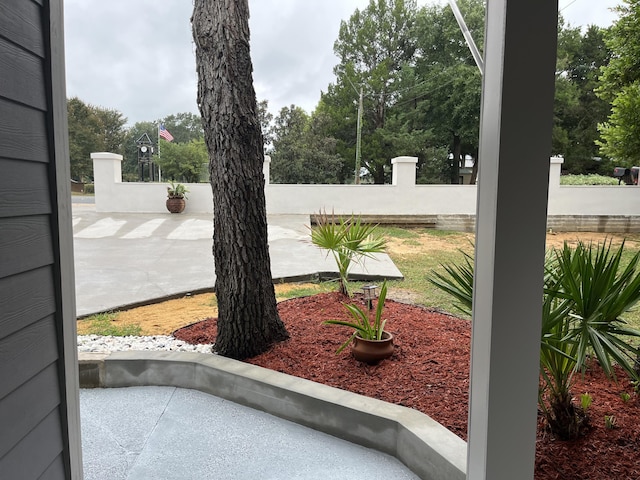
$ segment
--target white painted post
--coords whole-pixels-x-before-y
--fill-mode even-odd
[[[118,154],[107,152],[96,152],[91,154],[91,159],[93,160],[94,180],[94,184],[103,183],[121,183],[122,181],[121,164],[124,156]]]
[[[397,186],[414,186],[416,183],[416,166],[418,161],[418,157],[403,156],[396,157],[391,160],[392,166],[392,185]]]
[[[550,158],[550,162],[549,183],[550,188],[554,188],[559,187],[560,184],[561,168],[564,161],[563,157],[555,156]]]
[[[121,164],[124,156],[118,154],[107,152],[95,152],[90,154],[93,162],[95,204],[96,212],[109,211],[109,199],[112,198],[115,183],[122,183],[122,177]]]
[[[269,185],[270,183],[270,169],[271,157],[268,155],[264,155],[263,169],[263,173],[265,181],[265,185]]]
[[[549,168],[548,153],[551,148],[555,59],[556,53],[557,1],[541,2],[533,0],[492,0],[487,3],[485,35],[485,68],[480,140],[480,179],[478,194],[475,268],[467,479],[472,480],[533,480],[535,448],[543,273]]]

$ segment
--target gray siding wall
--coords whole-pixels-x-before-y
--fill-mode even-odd
[[[69,340],[75,334],[71,247],[68,173],[62,38],[62,0],[1,0],[0,5],[0,427],[0,477],[10,479],[62,479],[81,478],[77,402],[77,380],[74,376],[75,351],[69,348]]]

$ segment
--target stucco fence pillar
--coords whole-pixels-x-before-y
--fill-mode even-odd
[[[417,157],[404,156],[394,157],[391,161],[392,165],[392,185],[395,186],[401,187],[416,186],[416,168],[418,161]]]

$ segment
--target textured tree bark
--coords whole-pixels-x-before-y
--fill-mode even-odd
[[[267,241],[267,227],[263,171],[263,141],[257,113],[256,98],[253,84],[249,42],[249,9],[247,0],[195,0],[192,21],[193,36],[196,47],[196,66],[198,74],[198,100],[210,159],[209,168],[214,204],[214,216],[213,253],[215,262],[216,290],[218,305],[218,334],[214,348],[219,354],[238,359],[248,358],[263,352],[273,343],[288,338],[288,334],[277,312]]]

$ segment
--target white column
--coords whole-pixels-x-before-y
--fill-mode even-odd
[[[264,155],[263,169],[263,173],[265,181],[265,185],[269,185],[270,183],[270,169],[271,157],[268,155]]]
[[[564,161],[563,157],[559,157],[551,157],[550,160],[549,185],[551,189],[559,186],[560,184],[561,168]]]
[[[397,186],[414,186],[416,183],[416,166],[418,161],[418,157],[401,156],[391,159],[392,167],[392,185]]]
[[[116,183],[122,183],[122,179],[121,164],[124,156],[118,154],[107,152],[95,152],[90,154],[93,161],[94,184],[95,204],[96,211],[111,211],[110,199],[114,197],[114,187]]]
[[[480,140],[480,179],[478,195],[475,267],[467,479],[472,480],[524,480],[533,478],[535,447],[544,249],[551,140],[556,43],[557,1],[542,2],[535,0],[492,0],[487,3],[485,38],[485,68]]]
[[[93,160],[94,184],[106,182],[109,183],[121,183],[122,181],[121,164],[124,156],[118,154],[107,152],[96,152],[91,154],[91,159]]]

